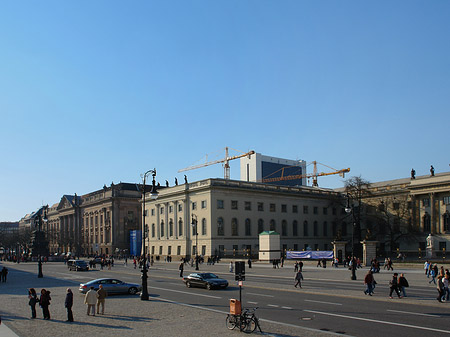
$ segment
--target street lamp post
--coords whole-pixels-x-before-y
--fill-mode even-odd
[[[158,192],[157,192],[155,179],[156,175],[156,169],[147,171],[143,175],[143,202],[142,206],[143,212],[142,231],[144,235],[142,242],[143,261],[142,274],[142,286],[141,297],[140,295],[141,300],[149,300],[148,287],[147,281],[148,277],[147,272],[146,249],[146,239],[145,235],[146,231],[146,226],[145,222],[146,218],[145,206],[146,190],[145,191],[146,185],[146,180],[147,176],[151,173],[153,178],[152,181],[152,188],[150,192],[150,200],[156,200],[158,196]]]
[[[192,222],[191,224],[193,228],[195,231],[196,240],[195,259],[196,266],[195,270],[199,270],[198,261],[198,220],[197,215],[193,214],[192,215]]]
[[[352,242],[351,247],[352,251],[351,258],[352,263],[351,268],[352,275],[351,276],[351,280],[357,280],[356,273],[356,268],[357,268],[356,264],[356,260],[354,256],[354,234],[355,220],[355,216],[353,207],[350,206],[350,200],[348,194],[347,196],[347,206],[345,210],[347,214],[352,214]]]

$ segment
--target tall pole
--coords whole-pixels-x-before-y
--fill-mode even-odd
[[[42,258],[41,254],[42,252],[42,240],[41,233],[42,221],[42,217],[41,213],[39,213],[38,218],[38,245],[39,249],[38,260],[38,278],[43,278],[42,263]]]
[[[198,220],[196,215],[194,214],[192,214],[192,225],[195,231],[196,240],[196,244],[195,255],[196,266],[195,270],[199,270],[198,261]]]
[[[145,210],[145,202],[146,190],[145,192],[146,184],[146,178],[149,173],[152,173],[153,178],[152,183],[151,197],[156,199],[157,195],[155,183],[156,169],[152,170],[148,170],[143,176],[143,202],[142,211],[143,209],[142,218],[142,231],[143,235],[142,250],[143,255],[142,278],[142,289],[140,299],[143,300],[149,300],[148,287],[147,279],[148,279],[147,271],[146,246],[146,236],[147,236],[145,220],[146,215]]]

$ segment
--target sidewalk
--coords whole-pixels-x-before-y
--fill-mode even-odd
[[[46,277],[37,280],[35,273],[30,273],[20,270],[20,266],[10,263],[4,263],[9,268],[8,282],[0,284],[0,313],[2,320],[0,327],[0,337],[62,336],[66,337],[83,335],[90,336],[106,336],[110,337],[137,336],[176,336],[191,337],[206,336],[210,337],[233,336],[244,336],[237,330],[227,330],[225,323],[226,313],[211,307],[206,309],[202,309],[192,306],[169,302],[159,298],[157,293],[150,293],[151,301],[141,301],[138,296],[111,296],[106,299],[105,315],[86,316],[86,307],[83,302],[84,297],[77,290],[78,281]],[[27,290],[30,286],[38,289],[45,288],[50,290],[52,299],[50,307],[51,320],[47,321],[42,319],[42,310],[37,307],[37,319],[30,319],[31,312],[28,305]],[[329,336],[330,333],[287,325],[283,325],[262,321],[263,336],[272,336],[287,337],[300,335],[310,337]],[[74,290],[74,305],[73,309],[75,322],[71,323],[66,323],[66,311],[64,307],[64,301],[67,286]]]

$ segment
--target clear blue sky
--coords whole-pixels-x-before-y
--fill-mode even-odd
[[[372,182],[407,177],[413,167],[418,175],[429,174],[430,163],[438,172],[449,171],[450,43],[450,1],[242,1],[109,1],[3,1],[0,5],[0,221],[15,221],[44,204],[55,204],[65,194],[86,194],[113,182],[139,182],[141,173],[156,167],[160,183],[184,179],[177,170],[195,163],[207,153],[216,153],[215,159],[225,156],[222,149],[226,146],[243,151],[252,150],[271,156],[321,162],[338,169],[351,167],[350,176],[360,176]],[[187,172],[189,181],[223,176],[222,166],[216,166]],[[318,178],[322,187],[342,187],[343,179],[337,176]],[[239,163],[236,159],[231,166],[231,178],[239,179]]]

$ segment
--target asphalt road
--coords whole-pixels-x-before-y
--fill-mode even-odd
[[[382,271],[374,276],[378,283],[374,297],[365,296],[363,292],[364,288],[362,280],[367,270],[357,270],[358,280],[354,281],[350,280],[350,272],[343,268],[316,268],[312,264],[305,266],[303,288],[297,289],[293,287],[293,266],[287,266],[276,270],[265,264],[255,264],[251,270],[247,268],[246,279],[241,293],[244,307],[258,307],[257,314],[264,330],[264,322],[276,323],[282,326],[300,326],[308,329],[354,336],[423,336],[424,333],[445,336],[449,335],[450,302],[440,304],[436,300],[437,292],[434,285],[429,283],[421,269],[404,268],[395,272],[405,272],[411,287],[407,289],[408,297],[401,299],[388,299],[388,282],[393,272]],[[228,272],[228,263],[222,263],[211,266],[204,264],[200,266],[200,271],[213,272],[229,281],[230,287],[224,290],[210,290],[186,287],[179,276],[178,263],[157,263],[149,270],[149,290],[150,296],[222,313],[225,321],[225,315],[229,310],[229,298],[239,299],[239,288],[234,280],[234,275]],[[87,272],[69,272],[62,263],[49,263],[43,266],[45,275],[73,282],[74,288],[80,283],[100,277],[113,277],[124,281],[140,283],[140,271],[129,264],[125,266],[119,260],[111,270],[94,270]],[[21,269],[32,272],[37,266],[34,265],[20,264]],[[186,267],[185,275],[195,271],[192,267]]]

